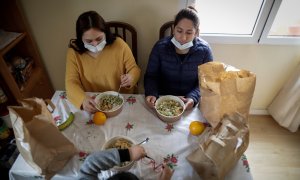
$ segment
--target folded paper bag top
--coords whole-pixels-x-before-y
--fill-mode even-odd
[[[249,111],[253,96],[255,87],[256,79],[255,74],[249,71],[245,70],[241,70],[229,65],[225,65],[224,63],[216,62],[209,62],[198,66],[199,87],[201,94],[201,100],[199,104],[200,110],[203,116],[212,126],[214,128],[217,126],[225,114],[232,114],[237,112],[241,114],[246,117],[245,120],[248,120]]]

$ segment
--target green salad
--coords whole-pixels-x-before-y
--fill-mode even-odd
[[[157,105],[157,107],[156,108],[159,113],[165,116],[177,116],[183,112],[183,108],[180,103],[174,100],[165,100],[161,102]]]
[[[102,111],[108,111],[114,109],[116,107],[120,106],[123,102],[122,98],[118,97],[119,96],[109,95],[104,95],[104,96],[100,98],[98,105],[99,109]]]

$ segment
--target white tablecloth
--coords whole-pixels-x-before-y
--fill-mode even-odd
[[[139,143],[149,136],[149,142],[143,145],[148,155],[156,160],[156,167],[165,160],[175,169],[172,179],[177,180],[201,179],[186,159],[186,156],[198,148],[198,141],[201,136],[193,136],[189,134],[189,126],[190,122],[196,120],[205,121],[198,108],[184,112],[182,119],[172,124],[168,124],[163,122],[156,116],[155,111],[147,107],[144,101],[144,95],[129,94],[124,95],[126,102],[121,113],[114,117],[108,118],[104,126],[99,126],[95,125],[89,120],[93,117],[88,113],[77,109],[67,101],[71,110],[75,115],[74,122],[66,129],[62,131],[65,136],[76,145],[81,152],[77,155],[73,157],[64,169],[51,179],[75,179],[80,166],[84,160],[86,153],[101,150],[103,143],[112,137],[119,135],[127,136]],[[20,154],[10,171],[9,175],[10,179],[42,179],[43,177],[33,170],[24,160]],[[244,180],[253,179],[250,170],[246,156],[243,155],[237,164],[227,176],[226,179],[235,180]],[[157,179],[159,173],[154,170],[152,164],[147,164],[146,159],[136,162],[130,171],[135,174],[141,179]],[[60,98],[67,99],[64,91],[56,91],[52,99],[52,101],[56,106]],[[115,172],[105,171],[98,177],[104,179]],[[57,117],[58,111],[57,108],[53,114],[53,117]]]

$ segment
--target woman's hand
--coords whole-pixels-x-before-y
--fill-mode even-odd
[[[179,97],[185,104],[186,111],[187,110],[189,110],[193,108],[194,104],[194,103],[193,99],[189,98],[186,98],[182,96],[179,96]]]
[[[162,171],[160,175],[159,180],[170,180],[174,172],[174,170],[172,170],[168,165],[167,167],[166,163],[163,163]]]
[[[129,148],[130,159],[133,161],[136,161],[144,157],[146,154],[144,147],[143,147],[139,145],[135,145]]]
[[[82,105],[83,110],[84,110],[90,113],[94,113],[98,111],[95,107],[96,105],[96,104],[93,98],[89,96],[86,96],[86,97],[83,102]]]
[[[146,103],[150,108],[154,108],[156,100],[156,97],[154,96],[147,96],[146,99]]]
[[[133,79],[131,75],[129,74],[125,74],[121,75],[121,85],[119,86],[124,87],[130,87],[132,84]]]

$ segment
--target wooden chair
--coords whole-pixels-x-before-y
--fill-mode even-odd
[[[134,27],[128,23],[116,21],[110,21],[105,24],[110,28],[111,32],[117,36],[122,38],[129,46],[131,49],[136,62],[138,65],[137,50],[137,33]],[[137,94],[138,94],[138,85],[134,87],[134,93]]]
[[[134,27],[128,23],[116,21],[110,21],[105,24],[110,28],[110,29],[112,33],[120,37],[128,44],[131,49],[136,62],[137,63],[138,63],[137,52],[137,33]]]
[[[164,23],[161,27],[159,31],[159,39],[161,39],[165,37],[173,34],[174,28],[173,23],[174,25],[174,21],[169,21],[165,23]]]

